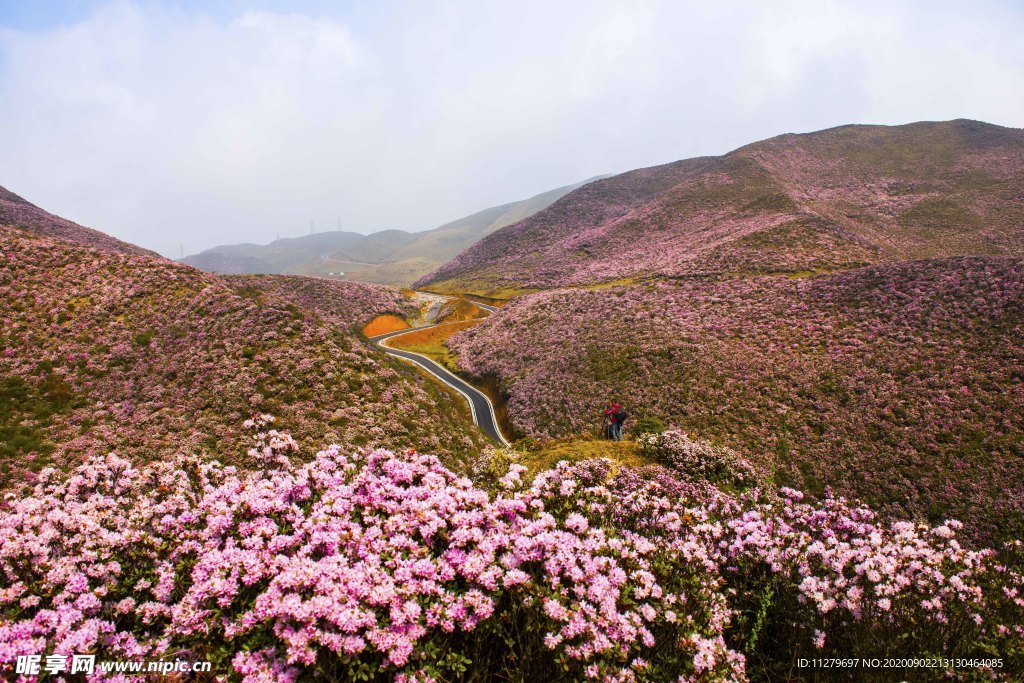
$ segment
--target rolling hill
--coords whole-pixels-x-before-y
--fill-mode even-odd
[[[300,277],[233,278],[207,273],[158,257],[79,245],[90,233],[69,233],[70,241],[44,236],[20,227],[0,227],[0,487],[22,483],[47,464],[67,469],[94,455],[112,452],[137,460],[161,460],[184,452],[247,465],[244,454],[253,441],[242,422],[260,412],[276,416],[278,425],[314,447],[336,441],[349,450],[360,446],[422,444],[443,456],[458,459],[485,441],[454,400],[425,378],[367,345],[357,330],[380,312],[407,313],[408,300],[395,290],[363,283],[329,282]],[[96,238],[103,246],[118,243]]]
[[[976,538],[1024,534],[1020,481],[1024,480],[1024,181],[1024,131],[960,120],[892,127],[848,126],[805,135],[785,135],[741,148],[722,157],[690,159],[597,181],[563,197],[548,208],[479,242],[418,284],[433,291],[458,291],[513,299],[480,325],[452,336],[449,346],[466,372],[499,387],[513,427],[534,440],[571,439],[599,433],[603,407],[614,398],[624,401],[634,416],[633,429],[673,425],[694,437],[739,450],[780,483],[822,496],[829,490],[864,500],[895,515],[940,521],[945,515],[962,518]]]
[[[119,240],[99,231],[86,227],[47,212],[8,190],[0,186],[0,224],[24,230],[33,234],[57,239],[97,249],[128,254],[142,254],[159,258],[158,254],[129,243]]]
[[[898,262],[805,278],[771,277],[650,281],[642,285],[551,290],[516,298],[478,326],[454,336],[450,342],[460,366],[476,376],[497,378],[508,400],[508,418],[521,433],[537,439],[596,433],[610,399],[622,400],[633,417],[626,430],[632,433],[653,418],[694,436],[738,449],[781,484],[821,495],[826,489],[867,501],[902,518],[962,519],[975,534],[1003,537],[1024,531],[1024,260],[1006,257],[958,257]]]
[[[400,286],[406,286],[449,261],[484,236],[529,217],[566,194],[592,180],[555,189],[527,199],[487,209],[427,231],[412,233],[400,230],[386,230],[366,235],[342,231],[319,233],[301,237],[279,239],[267,245],[245,244],[219,246],[185,258],[183,262],[211,272],[230,274],[276,273],[324,276],[344,274],[345,279]]]
[[[785,135],[749,145],[723,156],[691,159],[623,174],[585,185],[529,218],[490,235],[416,284],[435,291],[463,291],[486,295],[650,277],[825,272],[896,260],[965,255],[1024,256],[1024,131],[974,121],[960,120],[889,127],[853,125],[802,135]]]

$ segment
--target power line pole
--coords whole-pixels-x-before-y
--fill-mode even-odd
[[[315,224],[314,220],[310,220],[310,235],[315,234]]]

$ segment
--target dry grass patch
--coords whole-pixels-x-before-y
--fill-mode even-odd
[[[532,475],[553,467],[560,461],[564,460],[572,462],[591,459],[607,458],[620,465],[630,467],[640,467],[656,463],[640,454],[637,445],[632,439],[619,442],[600,439],[585,439],[575,438],[549,442],[538,449],[519,454],[521,463],[529,468],[529,473]]]
[[[458,369],[456,358],[452,355],[447,346],[446,342],[454,334],[478,324],[479,319],[459,322],[442,324],[437,326],[423,329],[408,333],[389,340],[389,345],[395,348],[422,354],[441,364],[455,373]]]
[[[378,316],[362,329],[365,336],[370,337],[410,328],[406,320],[396,315],[387,314]]]
[[[472,320],[486,316],[485,312],[475,304],[465,299],[456,299],[445,306],[442,310],[442,315],[439,320],[445,322],[459,322]]]

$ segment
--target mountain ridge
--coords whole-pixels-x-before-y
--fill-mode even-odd
[[[805,134],[786,134],[744,146],[719,157],[700,157],[633,171],[597,181],[568,194],[532,217],[491,234],[415,284],[439,291],[463,291],[486,295],[509,291],[583,285],[626,278],[739,272],[774,273],[839,270],[890,260],[976,254],[1024,255],[1024,195],[1018,189],[1024,181],[1024,131],[961,119],[946,122],[922,122],[900,126],[849,125]]]
[[[159,254],[130,243],[119,240],[103,232],[89,228],[50,213],[44,210],[0,185],[0,225],[6,225],[24,230],[35,234],[53,238],[89,247],[127,254],[136,254],[162,258]]]

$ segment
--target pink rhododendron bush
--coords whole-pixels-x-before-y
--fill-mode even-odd
[[[754,465],[731,448],[714,445],[707,441],[693,438],[680,430],[670,429],[660,433],[642,433],[636,438],[641,454],[670,468],[676,473],[692,481],[704,481],[740,489],[749,488],[766,479],[768,473],[757,469]]]
[[[521,465],[477,484],[448,470],[433,456],[377,450],[348,454],[333,446],[303,465],[288,463],[289,439],[267,431],[253,450],[271,469],[249,473],[191,457],[139,466],[113,455],[91,459],[69,477],[47,469],[29,497],[8,499],[0,515],[0,665],[9,668],[18,654],[91,652],[108,659],[180,657],[208,660],[234,680],[479,680],[734,681],[787,673],[798,656],[935,656],[1001,659],[990,675],[1008,680],[1021,674],[1024,613],[1018,544],[994,550],[969,550],[958,542],[958,523],[935,526],[880,522],[871,511],[834,498],[811,506],[798,493],[726,495],[707,483],[689,483],[660,468],[615,471],[607,460],[565,464],[523,483]]]
[[[1007,258],[973,257],[899,263],[815,277],[664,281],[634,286],[545,292],[517,298],[475,327],[450,338],[461,367],[476,376],[497,378],[508,399],[508,415],[515,428],[537,439],[597,431],[609,400],[622,401],[634,419],[626,425],[627,435],[646,417],[657,418],[695,437],[735,449],[761,470],[775,469],[776,481],[821,496],[827,486],[899,517],[940,521],[946,516],[963,519],[977,538],[1020,537],[1024,532],[1024,260]]]

